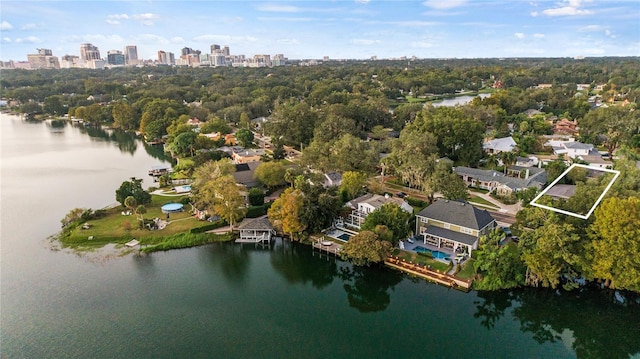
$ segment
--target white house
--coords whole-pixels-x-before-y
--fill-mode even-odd
[[[393,203],[399,206],[400,208],[408,213],[413,213],[413,208],[407,202],[400,198],[388,196],[383,196],[369,193],[348,202],[345,204],[352,209],[352,212],[338,224],[348,225],[353,227],[360,228],[368,214],[388,203]]]
[[[516,147],[516,143],[510,135],[509,137],[493,139],[484,143],[483,146],[484,151],[490,154],[498,154],[502,152],[511,152]]]
[[[565,155],[570,158],[576,158],[580,156],[598,155],[599,153],[592,144],[587,144],[576,141],[550,141],[545,144],[547,146],[551,146],[553,150],[555,155]]]

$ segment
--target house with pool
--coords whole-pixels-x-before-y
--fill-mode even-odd
[[[424,247],[420,246],[419,250],[436,251],[453,256],[460,254],[471,254],[471,251],[478,248],[480,236],[488,235],[498,224],[488,211],[479,209],[466,202],[440,199],[416,214],[416,233],[423,242]]]
[[[368,214],[388,203],[392,203],[398,205],[403,210],[409,213],[413,213],[413,208],[404,200],[400,198],[387,195],[383,196],[369,193],[345,203],[351,209],[351,213],[344,218],[338,219],[336,225],[341,227],[346,226],[360,229],[361,226]]]

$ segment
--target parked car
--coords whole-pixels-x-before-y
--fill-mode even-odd
[[[519,237],[515,236],[514,235],[511,239],[513,240],[511,241],[517,242],[515,243],[519,242]]]
[[[407,194],[403,192],[399,192],[395,195],[400,198],[404,198],[408,195]]]
[[[505,234],[507,237],[512,236],[512,234],[511,230],[507,227],[501,227],[501,229]]]

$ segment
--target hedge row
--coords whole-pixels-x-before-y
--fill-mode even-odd
[[[207,231],[219,228],[224,226],[228,224],[223,220],[219,220],[209,224],[199,227],[190,229],[189,233],[194,234],[196,234],[203,233]]]

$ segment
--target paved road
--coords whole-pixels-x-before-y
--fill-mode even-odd
[[[501,223],[504,224],[511,225],[515,223],[516,221],[515,215],[507,213],[500,212],[494,211],[489,211],[489,212],[496,221]]]

